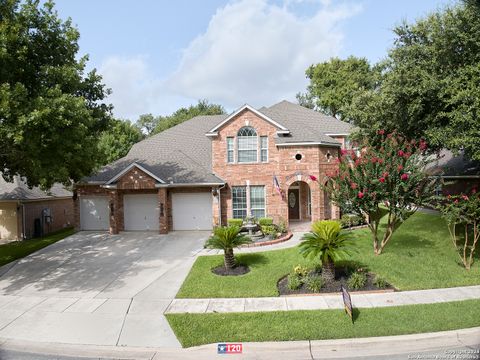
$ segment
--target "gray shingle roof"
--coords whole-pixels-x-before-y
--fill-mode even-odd
[[[0,201],[21,201],[51,199],[67,197],[71,197],[72,193],[61,184],[54,184],[50,190],[46,192],[37,187],[29,188],[25,182],[20,177],[16,176],[12,182],[5,181],[0,173]]]
[[[212,173],[211,139],[204,135],[210,130],[226,119],[229,115],[214,115],[212,116],[198,116],[160,133],[135,144],[126,156],[104,167],[94,175],[83,180],[84,182],[105,183],[134,162],[140,165],[167,183],[225,183]],[[337,119],[286,101],[283,101],[268,108],[263,107],[259,111],[277,123],[289,129],[291,134],[285,137],[279,137],[275,139],[276,143],[321,142],[326,144],[339,145],[337,141],[327,135],[329,133],[350,133],[352,126]]]
[[[184,183],[225,183],[212,173],[211,158],[211,140],[204,135],[207,131],[227,117],[227,115],[213,115],[211,116],[198,116],[135,144],[126,156],[104,167],[96,174],[83,180],[87,182],[106,182],[134,162],[139,164],[165,182]]]
[[[445,149],[440,152],[438,158],[427,166],[426,171],[432,175],[440,175],[445,177],[480,176],[480,161],[475,161],[465,158],[463,153],[461,151],[458,155],[454,155],[451,151]]]
[[[349,133],[353,130],[351,125],[335,118],[287,101],[283,101],[268,108],[262,108],[258,110],[272,119],[286,127],[290,130],[290,136],[281,137],[275,138],[276,144],[307,142],[322,142],[328,144],[338,144],[338,141],[325,134],[340,134]]]

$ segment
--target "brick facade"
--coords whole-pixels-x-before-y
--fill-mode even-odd
[[[332,206],[316,181],[312,181],[310,175],[315,176],[319,182],[324,181],[326,173],[336,170],[339,147],[309,146],[293,146],[277,147],[275,141],[277,128],[247,109],[220,129],[217,136],[212,139],[212,169],[214,174],[227,182],[223,188],[213,187],[163,187],[153,178],[138,168],[134,167],[121,177],[116,183],[116,187],[107,189],[97,185],[81,185],[76,187],[75,216],[75,223],[78,229],[80,225],[79,200],[83,196],[105,196],[109,198],[110,214],[110,231],[113,235],[124,230],[123,195],[132,193],[139,194],[151,193],[157,194],[160,212],[159,233],[167,233],[173,228],[172,209],[172,194],[176,192],[213,192],[212,208],[213,226],[224,225],[233,214],[231,186],[247,186],[260,185],[265,186],[266,215],[273,218],[275,222],[289,221],[287,198],[289,186],[299,186],[300,220],[314,220],[339,217],[338,209]],[[226,137],[235,137],[235,161],[237,156],[237,148],[236,138],[238,130],[244,126],[252,126],[256,131],[258,136],[268,136],[268,161],[252,163],[227,163]],[[274,175],[278,180],[284,195],[279,195],[273,185]],[[309,191],[311,202],[311,214],[308,208]],[[260,138],[258,144],[258,154],[260,154]]]
[[[250,111],[246,110],[238,115],[237,118],[226,124],[218,131],[218,136],[212,139],[212,167],[215,174],[227,182],[228,186],[221,192],[222,210],[222,223],[225,224],[227,219],[233,216],[231,192],[232,186],[261,185],[265,186],[266,206],[267,216],[272,217],[275,222],[289,221],[287,199],[288,189],[293,183],[300,182],[301,198],[302,202],[300,206],[301,219],[310,219],[315,220],[338,216],[338,211],[330,206],[326,206],[324,195],[320,188],[318,183],[311,180],[310,175],[314,176],[321,181],[325,178],[326,173],[335,170],[337,166],[336,161],[338,157],[339,148],[335,147],[305,146],[297,146],[277,147],[274,140],[277,129],[271,124]],[[268,163],[227,163],[226,152],[227,136],[236,138],[238,130],[245,126],[252,126],[256,131],[258,136],[268,136]],[[311,217],[306,213],[307,185],[311,191]],[[280,196],[273,186],[273,176],[276,176],[285,196]],[[301,154],[301,160],[296,159],[297,154]],[[235,141],[235,159],[237,150]],[[218,215],[214,208],[214,217]]]

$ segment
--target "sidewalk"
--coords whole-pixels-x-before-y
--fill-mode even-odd
[[[252,298],[222,298],[200,299],[174,299],[164,313],[210,313],[214,312],[221,313],[246,312],[273,311],[310,310],[340,309],[344,307],[341,293],[332,295],[320,295]],[[449,302],[480,298],[480,285],[474,286],[438,289],[395,292],[360,294],[350,293],[353,306],[359,308],[369,308]]]

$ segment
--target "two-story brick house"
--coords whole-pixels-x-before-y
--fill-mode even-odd
[[[246,105],[229,115],[201,116],[192,119],[134,145],[127,156],[103,168],[96,174],[76,185],[75,206],[77,228],[85,230],[109,230],[114,234],[120,231],[137,230],[152,230],[166,233],[172,230],[209,229],[218,224],[226,224],[228,218],[244,218],[251,214],[257,217],[272,217],[275,222],[285,222],[307,221],[338,217],[338,212],[313,178],[322,181],[327,173],[335,170],[340,149],[348,145],[348,136],[351,130],[350,125],[337,119],[283,100],[268,108],[255,109]]]

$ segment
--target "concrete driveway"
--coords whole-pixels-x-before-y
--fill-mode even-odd
[[[178,290],[210,232],[187,232],[173,232],[167,235],[134,232],[111,236],[103,233],[81,232],[67,238],[21,260],[13,266],[0,268],[0,338],[61,343],[129,346],[180,347],[163,314]]]

